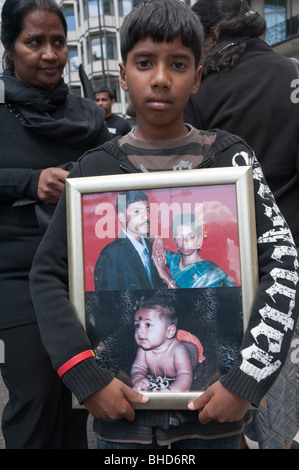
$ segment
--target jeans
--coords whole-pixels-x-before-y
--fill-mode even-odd
[[[113,449],[118,450],[141,449],[154,449],[158,450],[177,449],[194,449],[192,450],[201,449],[239,449],[240,439],[240,435],[223,438],[213,439],[187,439],[179,441],[173,443],[169,446],[160,446],[157,442],[153,440],[152,444],[140,444],[136,443],[120,442],[112,442],[103,440],[98,437],[97,444],[97,448],[104,450],[111,450]]]

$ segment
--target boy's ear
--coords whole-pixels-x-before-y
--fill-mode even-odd
[[[120,82],[121,86],[124,91],[128,91],[128,88],[126,78],[126,72],[125,65],[122,63],[119,64],[120,70]]]
[[[191,92],[191,96],[192,95],[196,94],[200,86],[202,74],[203,67],[201,66],[200,66],[196,69],[195,73],[194,82]]]

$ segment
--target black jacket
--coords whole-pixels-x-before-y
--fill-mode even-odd
[[[37,190],[39,178],[42,170],[49,167],[57,167],[67,163],[76,161],[85,151],[98,145],[110,139],[106,126],[103,126],[94,142],[77,148],[58,143],[52,140],[51,135],[47,138],[38,135],[31,130],[24,127],[21,122],[22,117],[16,111],[12,105],[6,104],[0,104],[0,261],[0,302],[1,306],[0,321],[0,328],[6,328],[36,321],[29,288],[29,273],[36,250],[44,234],[39,225],[36,214],[36,203],[38,203]]]
[[[211,129],[218,128],[240,136],[252,147],[261,166],[268,184],[276,199],[278,204],[292,231],[297,246],[299,246],[299,219],[297,214],[299,202],[299,174],[296,167],[299,157],[299,103],[294,98],[295,89],[293,81],[297,78],[295,66],[289,59],[275,52],[261,40],[257,38],[247,40],[245,53],[241,57],[240,62],[230,70],[224,70],[218,73],[212,73],[203,79],[197,94],[191,97],[185,112],[185,121],[190,123],[199,129]],[[298,96],[298,83],[296,87]]]
[[[216,168],[249,165],[253,165],[255,202],[259,259],[259,278],[260,284],[238,360],[227,374],[221,378],[223,385],[235,393],[245,398],[257,406],[274,381],[285,359],[291,339],[295,320],[299,314],[293,310],[292,298],[294,301],[297,278],[297,252],[287,225],[282,217],[272,218],[272,214],[281,215],[276,210],[274,199],[269,192],[260,167],[251,150],[241,138],[216,130],[217,137],[209,152],[205,156],[199,168]],[[31,276],[32,295],[44,344],[52,360],[54,368],[58,370],[62,365],[73,357],[91,348],[91,344],[80,322],[77,318],[68,297],[68,267],[66,209],[66,199],[62,196],[49,228],[39,248],[32,267]],[[137,171],[119,147],[116,139],[88,153],[78,163],[72,172],[71,177],[81,177],[132,173]],[[75,394],[80,402],[85,398],[103,387],[113,379],[113,373],[107,369],[99,368],[94,358],[89,358],[78,364],[63,375],[62,380]],[[196,429],[200,427],[202,433],[228,433],[235,428],[236,423],[226,423],[224,427],[211,423],[212,429],[207,425],[201,426],[196,422]],[[155,414],[148,413],[148,424],[157,425]],[[279,338],[278,344],[272,347],[274,336]]]

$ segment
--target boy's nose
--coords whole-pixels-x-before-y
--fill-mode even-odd
[[[170,82],[166,67],[162,65],[160,66],[156,66],[154,70],[154,75],[152,79],[152,87],[156,87],[169,88],[170,86]]]

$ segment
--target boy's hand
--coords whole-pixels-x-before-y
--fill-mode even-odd
[[[198,415],[199,421],[203,424],[205,424],[212,420],[222,423],[236,421],[240,420],[251,406],[250,402],[240,397],[227,389],[218,381],[211,386],[200,396],[189,403],[188,408],[191,410],[200,410]]]
[[[110,383],[100,390],[92,395],[86,398],[83,403],[87,410],[95,417],[99,419],[107,419],[116,420],[125,418],[130,421],[134,420],[135,416],[135,411],[131,403],[145,403],[148,401],[148,397],[132,389],[119,380],[114,378]]]

